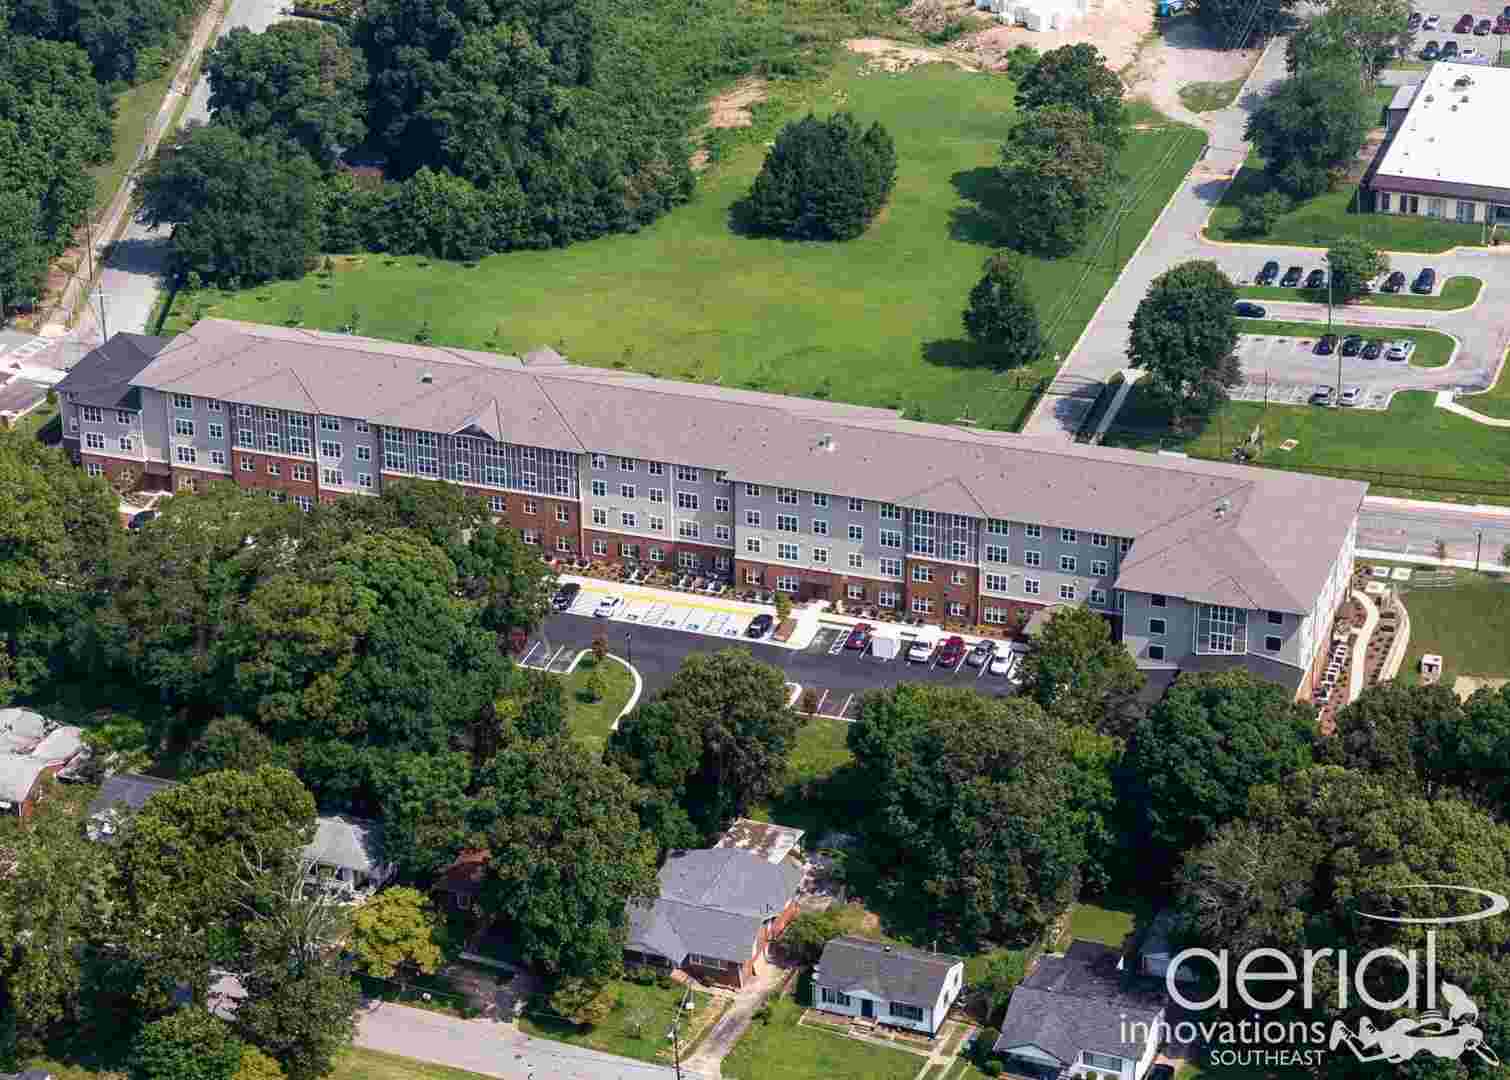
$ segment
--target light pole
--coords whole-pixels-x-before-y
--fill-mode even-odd
[[[626,659],[628,663],[632,665],[632,633],[627,630],[625,634],[626,650]]]

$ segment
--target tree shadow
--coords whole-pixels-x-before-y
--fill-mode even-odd
[[[925,362],[938,366],[987,370],[996,370],[992,364],[988,347],[961,339],[939,339],[922,343],[921,352]]]
[[[729,207],[727,220],[730,231],[739,237],[756,237],[767,235],[758,228],[754,220],[752,204],[747,196],[735,200]]]
[[[1001,209],[1009,204],[1009,194],[995,167],[982,166],[973,169],[958,171],[951,176],[951,183],[964,204],[956,206],[951,212],[950,234],[953,239],[967,243],[996,247],[1005,246],[1012,238],[1014,231]]]

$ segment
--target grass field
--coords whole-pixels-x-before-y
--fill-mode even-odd
[[[1060,943],[1061,947],[1076,939],[1099,942],[1120,949],[1138,925],[1147,923],[1150,914],[1145,903],[1135,899],[1118,897],[1103,897],[1101,904],[1077,903],[1072,911],[1063,937]]]
[[[95,181],[94,211],[98,212],[108,204],[135,163],[142,143],[163,102],[179,60],[175,55],[163,76],[127,89],[115,98],[117,112],[114,122],[113,156],[111,160],[88,170]]]
[[[1382,337],[1389,341],[1412,340],[1417,343],[1409,362],[1411,366],[1430,368],[1446,365],[1451,358],[1455,342],[1450,336],[1436,331],[1347,325],[1339,321],[1329,328],[1340,339],[1355,333],[1367,338]],[[1279,321],[1244,318],[1237,320],[1241,333],[1314,339],[1330,331],[1325,323]]]
[[[576,739],[597,754],[603,750],[613,724],[633,693],[633,676],[623,665],[609,658],[602,666],[603,696],[597,702],[589,702],[582,697],[589,673],[595,669],[596,663],[591,654],[583,657],[575,671],[565,677],[568,728]]]
[[[1342,310],[1361,307],[1425,310],[1459,310],[1470,306],[1477,301],[1483,285],[1481,279],[1465,276],[1457,276],[1447,279],[1438,295],[1419,295],[1408,293],[1373,293],[1365,297],[1351,301]],[[1327,300],[1326,291],[1286,288],[1278,286],[1241,286],[1236,290],[1239,296],[1246,299],[1263,300],[1284,300],[1325,304]]]
[[[963,415],[997,428],[1016,428],[1033,398],[1025,386],[1055,370],[1054,355],[1067,353],[1116,275],[1111,243],[1087,274],[1086,256],[1099,249],[1109,222],[1099,223],[1081,256],[1025,262],[1025,276],[1052,344],[1045,358],[1017,378],[963,366],[974,354],[963,338],[960,314],[985,258],[1003,239],[994,208],[1011,202],[993,187],[1000,146],[1011,120],[1013,85],[1005,76],[968,72],[940,63],[899,74],[863,74],[859,58],[845,54],[827,77],[757,110],[755,134],[734,145],[700,182],[695,200],[637,234],[608,237],[562,250],[508,253],[468,266],[419,258],[342,260],[330,281],[316,275],[224,296],[213,292],[177,299],[163,325],[169,334],[185,327],[196,305],[211,315],[278,323],[298,310],[306,326],[335,330],[358,311],[364,334],[409,341],[427,319],[434,343],[517,352],[548,342],[581,364],[614,365],[681,378],[915,410],[927,419],[950,421]],[[879,119],[896,138],[900,172],[889,204],[864,235],[848,243],[801,243],[741,236],[729,229],[730,207],[747,192],[778,121],[814,108],[821,113],[843,106],[865,123]],[[1121,228],[1117,255],[1125,262],[1200,152],[1206,136],[1194,129],[1163,125],[1131,132],[1119,167],[1141,194]]]
[[[827,790],[828,783],[852,758],[847,743],[849,724],[847,720],[814,716],[805,723],[790,754],[786,785],[769,803],[752,809],[751,817],[805,829],[812,843],[831,828],[843,828],[847,815],[839,799],[840,793]]]
[[[787,998],[772,1002],[772,1014],[768,1022],[755,1021],[722,1063],[722,1075],[730,1080],[911,1080],[921,1069],[925,1059],[917,1055],[867,1043],[821,1029],[796,1026],[803,1008]]]
[[[519,1029],[528,1034],[646,1061],[670,1061],[670,1045],[665,1037],[677,1015],[686,988],[679,985],[664,989],[656,985],[645,986],[621,980],[614,985],[615,1007],[608,1017],[596,1025],[583,1027],[529,1010],[519,1017]],[[701,992],[695,992],[696,1007],[683,1026],[684,1037],[710,1021],[710,1011],[721,1011],[726,1001]]]
[[[1411,621],[1411,637],[1401,669],[1401,678],[1416,679],[1422,654],[1433,653],[1443,656],[1443,685],[1450,686],[1458,675],[1510,677],[1510,582],[1498,576],[1458,570],[1451,588],[1408,588],[1403,597]],[[1485,562],[1498,562],[1500,551],[1485,552]]]
[[[1235,100],[1245,80],[1241,78],[1227,82],[1197,82],[1185,84],[1178,89],[1178,96],[1185,107],[1196,113],[1220,110],[1229,107]]]
[[[1487,416],[1503,419],[1510,419],[1510,376],[1506,370],[1510,365],[1510,353],[1507,353],[1506,362],[1502,364],[1498,380],[1491,389],[1481,394],[1463,395],[1457,398],[1458,403],[1469,409]]]

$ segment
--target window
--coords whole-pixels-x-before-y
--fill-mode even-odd
[[[297,507],[302,511],[307,513],[312,511],[313,507],[313,499],[309,496],[299,495],[294,497],[294,501]]]
[[[1267,621],[1269,625],[1280,626],[1284,626],[1284,613],[1276,611],[1267,611]]]
[[[209,451],[210,461],[211,465],[226,466],[226,455],[224,451],[213,449]],[[243,471],[251,471],[255,467],[251,458],[243,458]],[[248,468],[248,464],[252,464],[252,468]]]
[[[1024,578],[1023,583],[1023,590],[1025,595],[1035,596],[1040,594],[1041,590],[1041,584],[1038,579],[1030,578]]]
[[[527,499],[522,502],[523,513],[530,515],[535,515],[538,511],[538,504],[535,500]]]
[[[1078,535],[1075,529],[1060,529],[1060,539],[1062,543],[1071,544],[1078,543]]]
[[[363,434],[367,434],[370,430],[369,425],[366,421],[360,420],[356,420],[354,423],[354,429],[356,433]]]
[[[1042,539],[1042,530],[1040,525],[1034,524],[1024,524],[1024,535],[1030,539]]]
[[[828,508],[829,502],[828,495],[821,493],[812,493],[812,503],[814,507],[821,508]]]
[[[291,472],[291,478],[296,481],[307,482],[312,481],[312,467],[307,465],[294,465]]]
[[[1203,643],[1206,651],[1217,653],[1246,652],[1246,611],[1223,605],[1203,605],[1200,611],[1197,632],[1198,647]]]
[[[922,1021],[924,1013],[923,1009],[919,1007],[895,1002],[891,1002],[889,1006],[890,1016],[899,1017],[914,1021]]]
[[[116,424],[123,426],[130,426],[132,422],[132,413],[125,410],[116,410]]]
[[[85,438],[86,444],[89,448],[103,450],[105,447],[105,442],[103,434],[96,432],[85,432]]]
[[[1109,572],[1109,563],[1105,560],[1092,560],[1090,567],[1090,571],[1093,576],[1102,577],[1107,576]]]
[[[1127,538],[1120,538],[1117,543],[1119,555],[1125,556],[1132,547],[1133,541]]]
[[[984,548],[984,557],[986,562],[999,563],[1004,564],[1009,562],[1009,549],[1006,547],[989,545]]]
[[[925,564],[915,564],[912,569],[912,580],[916,582],[922,582],[927,583],[934,581],[934,575],[932,566]]]
[[[1076,599],[1077,594],[1076,585],[1072,583],[1062,583],[1059,587],[1059,598],[1064,601],[1072,601]]]
[[[686,466],[678,465],[676,468],[676,479],[682,482],[695,483],[699,482],[700,473],[698,469]]]
[[[224,427],[223,423],[211,422],[207,426],[207,432],[210,439],[220,441],[224,441]]]
[[[848,501],[848,508],[851,513],[863,513],[865,509],[865,501],[861,499],[851,497]]]
[[[746,542],[746,547],[747,553],[760,554],[762,551],[762,540],[758,537],[747,537]]]
[[[488,496],[488,507],[491,512],[500,514],[506,512],[506,501],[504,496]]]
[[[699,510],[699,495],[693,492],[677,491],[677,508],[687,510]]]
[[[903,561],[899,558],[888,558],[884,557],[879,560],[879,571],[882,576],[901,579],[903,570]]]
[[[1106,534],[1100,533],[1091,533],[1091,540],[1092,546],[1106,549],[1109,545],[1109,538]]]
[[[97,407],[91,406],[81,406],[79,410],[81,417],[85,422],[94,423],[103,423],[103,410]]]
[[[619,466],[621,471],[628,472],[634,472],[636,469],[636,460],[631,458],[620,458]]]
[[[1427,216],[1433,218],[1442,218],[1445,207],[1445,199],[1441,198],[1433,197],[1427,199]]]
[[[951,573],[950,581],[951,585],[958,586],[962,586],[966,584],[968,579],[966,572],[960,570],[956,570]]]
[[[306,430],[310,427],[308,416],[290,413],[288,417],[288,422],[291,426]],[[263,415],[263,420],[276,423],[280,420],[280,414],[277,410],[265,409]]]
[[[778,543],[778,558],[789,561],[797,561],[800,557],[800,550],[799,545],[790,543]]]
[[[814,547],[812,550],[812,561],[816,564],[829,564],[829,549],[822,547]]]
[[[631,484],[621,484],[620,493],[622,498],[631,500],[637,498],[637,490],[635,485]]]
[[[650,546],[648,553],[649,560],[653,563],[660,563],[664,561],[664,553],[663,549],[657,546]]]
[[[716,541],[728,542],[732,542],[732,530],[731,526],[723,524],[714,525],[714,537]]]
[[[1042,566],[1041,553],[1037,551],[1027,550],[1023,554],[1023,562],[1025,566],[1037,568]]]
[[[242,471],[247,472],[255,472],[255,459],[249,456],[245,456],[240,459],[240,466]],[[223,453],[213,450],[211,460],[213,464],[224,464]],[[218,453],[221,455],[221,461],[216,461],[214,455]]]
[[[881,520],[885,520],[902,521],[902,513],[901,508],[894,504],[888,503],[882,503],[880,506],[879,515]]]
[[[1082,1051],[1082,1056],[1086,1064],[1096,1068],[1120,1072],[1123,1063],[1121,1058],[1086,1051]]]
[[[898,601],[898,594],[890,591],[880,590],[877,596],[877,603],[880,608],[887,609],[896,609]]]
[[[781,592],[788,593],[794,593],[798,592],[800,585],[800,581],[796,576],[778,575],[776,578],[776,589]]]
[[[195,434],[195,422],[192,420],[179,418],[175,420],[175,434],[182,437],[193,437]]]
[[[862,554],[852,552],[847,555],[848,568],[858,570],[863,569],[864,563]]]
[[[222,412],[222,404],[219,400],[211,399],[205,399],[205,404],[208,411],[213,412]]]
[[[104,467],[99,463],[95,462],[91,462],[86,465],[86,474],[91,477],[100,477],[104,475]]]
[[[795,515],[778,515],[776,519],[776,525],[777,531],[788,532],[794,533],[799,531],[799,518]]]
[[[564,536],[558,536],[556,543],[557,552],[568,553],[572,552],[573,548],[571,540]]]
[[[911,602],[911,609],[914,614],[932,614],[934,607],[933,599],[926,597],[914,597]]]
[[[761,485],[745,483],[745,493],[746,497],[760,498],[762,494]]]
[[[344,486],[343,472],[339,469],[326,468],[322,470],[322,483],[333,486]]]
[[[467,462],[453,462],[451,468],[451,479],[459,481],[467,481],[471,479],[471,465]]]
[[[370,461],[372,458],[372,447],[365,445],[360,445],[355,447],[355,456],[358,461]]]
[[[947,606],[948,615],[952,618],[962,619],[966,617],[967,612],[966,605],[960,602],[950,602]]]
[[[541,534],[539,530],[535,529],[523,529],[521,532],[521,537],[524,543],[531,545],[539,545],[541,542]]]
[[[175,409],[192,411],[193,407],[193,400],[192,396],[177,394],[173,394],[173,405]]]
[[[1107,602],[1107,595],[1105,589],[1093,588],[1090,591],[1089,603],[1094,606],[1101,607],[1105,607]]]
[[[664,463],[656,461],[647,462],[647,472],[653,476],[663,476],[665,472],[665,467]]]
[[[320,456],[336,459],[342,458],[342,447],[340,443],[332,441],[320,441]]]
[[[594,539],[591,543],[591,550],[593,555],[598,556],[607,556],[608,552],[607,541],[600,539]]]
[[[863,543],[864,539],[864,530],[863,526],[853,524],[848,526],[847,532],[848,540],[853,543]]]
[[[1151,594],[1149,601],[1151,607],[1160,608],[1165,608],[1167,605],[1167,597],[1161,594]]]
[[[1117,611],[1125,611],[1126,603],[1126,594],[1121,590],[1113,590],[1113,609]]]
[[[1004,574],[997,574],[987,573],[985,576],[985,591],[1005,593],[1009,591],[1009,576]]]
[[[1281,651],[1282,643],[1281,637],[1274,635],[1267,635],[1265,638],[1265,647],[1266,651],[1276,653]]]
[[[572,483],[571,479],[567,477],[558,476],[554,478],[553,487],[554,493],[558,495],[569,496],[572,494]]]
[[[1077,556],[1061,555],[1059,559],[1059,571],[1066,573],[1077,573]]]
[[[987,607],[983,609],[982,616],[983,621],[990,624],[1004,624],[1008,621],[1009,613],[1009,609],[993,607]]]
[[[756,585],[762,584],[762,572],[753,568],[746,568],[744,575],[745,584]]]
[[[718,470],[715,476],[715,484],[724,486],[728,486],[730,482],[727,471],[723,470]]]
[[[760,511],[747,509],[745,515],[746,526],[750,527],[759,528],[762,520]]]
[[[863,601],[865,598],[865,591],[863,586],[856,584],[848,584],[846,587],[846,599],[853,601]]]
[[[252,406],[243,404],[238,406],[237,414],[239,418],[249,420],[253,418],[254,412]]]
[[[1167,624],[1165,618],[1151,618],[1149,621],[1149,634],[1153,636],[1164,636],[1166,633],[1166,628]]]
[[[714,512],[726,514],[731,512],[731,499],[727,496],[715,496],[714,501]]]
[[[1000,536],[1008,536],[1011,528],[1008,521],[996,519],[987,519],[986,530],[988,534]]]
[[[798,492],[794,489],[786,488],[778,488],[776,498],[778,503],[786,505],[797,505],[799,500]]]
[[[1147,651],[1148,659],[1162,661],[1165,657],[1165,647],[1161,644],[1149,644]]]
[[[327,416],[321,416],[319,419],[319,428],[324,431],[337,432],[341,432],[341,423],[339,418]]]
[[[701,565],[701,559],[699,554],[695,552],[684,552],[678,552],[678,565],[682,570],[696,571],[700,569]]]
[[[603,480],[595,479],[591,481],[591,492],[594,497],[607,497],[608,492],[607,487],[607,482]]]
[[[678,522],[678,536],[685,539],[695,540],[700,539],[700,524],[695,521],[682,520]]]
[[[882,547],[886,547],[900,549],[903,545],[903,535],[900,530],[890,529],[881,529],[879,532],[879,542]]]
[[[123,436],[118,438],[118,447],[120,451],[129,453],[133,451],[134,441],[131,436]]]
[[[1391,193],[1387,192],[1382,192],[1378,194],[1378,208],[1384,212],[1389,212],[1391,208]]]
[[[812,522],[812,531],[814,535],[823,536],[829,535],[828,521],[824,519],[819,519],[815,518]]]
[[[274,461],[265,462],[268,475],[276,477],[281,476],[281,463]]]
[[[606,526],[608,523],[607,510],[602,508],[593,508],[591,512],[593,526]]]
[[[607,469],[607,460],[606,455],[595,453],[591,455],[591,467],[596,470]]]

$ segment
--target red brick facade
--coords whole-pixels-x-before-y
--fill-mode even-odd
[[[975,568],[908,555],[905,562],[904,600],[905,610],[909,615],[922,614],[931,621],[938,622],[949,620],[974,623],[978,614],[978,573]],[[913,602],[916,598],[932,602],[931,610],[925,613],[913,612]],[[932,581],[917,581],[916,574],[918,567],[931,575]],[[963,604],[963,610],[958,614],[950,615],[949,603]],[[962,578],[958,583],[954,582],[957,574]]]
[[[717,969],[707,967],[688,961],[684,966],[685,970],[700,982],[740,989],[755,975],[756,960],[766,957],[770,941],[777,939],[800,910],[794,897],[776,918],[762,925],[758,936],[754,955],[738,967]]]
[[[311,462],[295,461],[279,456],[236,450],[231,455],[232,472],[230,478],[240,487],[253,490],[284,492],[290,499],[300,495],[316,500],[320,495],[316,465]],[[244,465],[249,461],[253,467],[249,472]],[[296,479],[296,475],[308,476],[308,479]]]
[[[504,508],[500,516],[502,522],[522,532],[532,530],[539,534],[541,552],[552,557],[575,558],[583,551],[580,533],[580,508],[574,500],[471,486],[465,486],[466,493],[485,500],[502,499]],[[401,478],[395,474],[383,473],[383,481]],[[557,542],[564,538],[570,547],[563,549]]]
[[[89,465],[100,465],[103,474],[118,491],[131,491],[140,486],[144,473],[144,463],[109,456],[99,455],[81,451],[79,455],[80,466],[89,471]]]
[[[588,527],[584,532],[581,548],[582,554],[590,559],[615,563],[633,563],[640,566],[651,565],[665,570],[707,574],[717,573],[717,559],[721,557],[729,560],[729,568],[733,567],[733,551],[727,548],[669,537],[653,537],[615,532],[607,529]],[[684,552],[698,556],[698,563],[695,568],[682,566],[680,556]],[[638,560],[624,556],[621,552],[621,544],[638,548]],[[659,549],[661,554],[659,561],[652,559],[650,552],[653,547]],[[605,546],[601,554],[594,549],[594,540]]]

